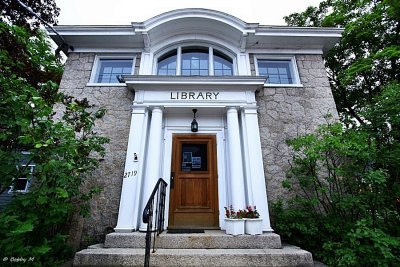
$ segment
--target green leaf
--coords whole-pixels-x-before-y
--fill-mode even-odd
[[[11,231],[12,234],[18,234],[16,235],[22,234],[33,231],[34,226],[33,226],[32,222],[28,221],[23,223],[19,225],[18,225],[16,229]]]

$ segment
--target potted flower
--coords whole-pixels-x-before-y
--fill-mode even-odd
[[[243,219],[244,215],[244,211],[242,210],[234,211],[232,204],[229,208],[225,207],[225,220],[226,234],[235,235],[233,236],[245,234],[244,233],[244,221]]]
[[[256,206],[252,207],[250,204],[245,210],[244,212],[245,224],[245,233],[251,235],[257,235],[262,234],[262,219],[256,208]]]

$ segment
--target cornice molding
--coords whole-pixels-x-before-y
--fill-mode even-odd
[[[172,76],[150,75],[123,75],[123,80],[124,78],[126,84],[171,84],[169,85],[178,84],[220,84],[227,85],[231,84],[240,85],[250,84],[255,85],[263,85],[267,77],[259,76]]]
[[[203,35],[204,41],[208,41],[207,36],[220,38],[220,41],[231,43],[237,46],[238,50],[244,52],[249,49],[321,49],[326,52],[340,39],[343,29],[335,28],[295,27],[258,25],[258,23],[247,23],[231,15],[218,11],[206,9],[189,8],[175,10],[158,15],[143,22],[137,22],[130,25],[112,25],[108,26],[102,25],[70,25],[54,26],[55,30],[71,45],[78,49],[102,48],[107,49],[123,48],[140,49],[148,51],[155,45],[167,42],[173,36],[180,35],[185,36],[191,34]],[[49,34],[56,43],[60,42],[55,34],[49,30]]]

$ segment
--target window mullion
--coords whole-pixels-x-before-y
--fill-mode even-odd
[[[214,76],[214,68],[213,53],[213,48],[211,47],[209,47],[209,74],[210,76]]]
[[[176,76],[181,75],[181,68],[182,52],[182,48],[180,45],[177,49],[177,55],[176,70]]]

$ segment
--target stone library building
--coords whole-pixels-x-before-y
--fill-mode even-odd
[[[279,235],[274,232],[271,222],[269,204],[286,197],[288,193],[281,185],[290,166],[291,154],[286,140],[314,131],[320,125],[326,123],[326,114],[338,117],[324,64],[324,56],[340,39],[343,30],[336,28],[325,28],[273,26],[250,23],[223,12],[204,9],[179,9],[158,15],[143,22],[133,22],[129,25],[113,26],[54,26],[56,30],[74,50],[69,52],[59,90],[80,99],[87,98],[91,104],[106,108],[107,113],[96,125],[96,131],[110,138],[106,156],[89,182],[101,186],[104,190],[91,202],[91,215],[77,223],[76,234],[79,239],[89,236],[96,237],[108,232],[104,243],[76,253],[74,264],[78,266],[126,266],[143,265],[145,236],[148,223],[143,222],[143,213],[157,185],[166,184],[162,194],[157,193],[153,209],[164,216],[153,218],[152,228],[160,224],[164,231],[156,239],[156,252],[151,254],[150,265],[159,266],[243,266],[313,266],[311,254],[294,246],[282,245]],[[225,207],[235,210],[244,209],[249,206],[256,207],[261,219],[261,235],[228,235]],[[60,43],[58,36],[49,32],[54,41]]]

